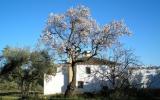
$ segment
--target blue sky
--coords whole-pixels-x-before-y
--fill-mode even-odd
[[[117,20],[124,19],[126,23],[134,34],[130,38],[126,37],[121,39],[122,43],[124,43],[125,47],[134,49],[136,54],[144,64],[160,65],[160,8],[160,0],[0,0],[0,51],[7,45],[12,46],[16,46],[20,47],[29,46],[33,47],[36,43],[44,27],[49,13],[53,12],[54,13],[60,13],[65,12],[68,8],[73,7],[77,5],[82,4],[90,8],[92,16],[96,19],[99,24],[104,24],[109,22],[113,20],[113,19]]]

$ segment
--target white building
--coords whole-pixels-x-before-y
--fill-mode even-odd
[[[107,81],[108,79],[103,77],[101,74],[102,73],[106,73],[110,71],[106,64],[111,63],[109,64],[114,63],[106,60],[96,58],[92,58],[86,62],[80,63],[77,64],[75,68],[76,68],[76,87],[75,91],[79,93],[88,92],[99,92],[102,88],[104,86],[110,86]],[[69,78],[70,76],[69,69],[68,65],[64,65],[64,64],[59,67],[57,72],[55,76],[47,75],[45,75],[44,84],[44,94],[46,95],[53,94],[57,94],[64,93],[70,80]],[[160,88],[160,78],[159,78],[156,76],[159,69],[160,72],[160,68],[138,68],[133,68],[133,73],[130,79],[129,79],[131,84],[135,84],[136,87],[143,88],[151,87],[156,88]],[[150,82],[154,79],[155,80],[157,80],[152,83]]]
[[[92,58],[86,62],[77,64],[76,67],[76,87],[77,87],[75,91],[80,92],[95,92],[99,91],[104,83],[98,74],[94,75],[92,74],[94,73],[98,70],[102,72],[105,71],[110,71],[106,68],[109,68],[105,65],[110,62],[106,61],[108,60],[104,60],[96,58]],[[64,93],[66,89],[69,82],[69,73],[67,65],[64,65],[64,64],[59,67],[57,72],[55,76],[49,75],[45,75],[44,84],[44,94],[46,95],[53,94]]]
[[[44,94],[46,95],[53,94],[57,94],[64,93],[65,89],[66,90],[68,82],[68,73],[66,68],[68,67],[66,67],[60,66],[57,70],[57,72],[55,76],[53,75],[44,75]]]
[[[160,67],[141,67],[139,68],[132,68],[132,73],[133,71],[131,78],[130,77],[130,82],[134,85],[135,85],[136,88],[154,88],[152,89],[156,88],[160,88]]]

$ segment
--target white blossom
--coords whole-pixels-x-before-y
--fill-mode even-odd
[[[130,35],[131,33],[128,28],[124,23],[123,21],[115,21],[115,20],[103,26],[100,26],[90,15],[90,9],[84,6],[79,6],[77,7],[68,9],[66,13],[58,14],[51,13],[48,18],[47,24],[45,30],[45,31],[42,36],[42,40],[45,41],[46,41],[47,44],[50,44],[51,48],[53,48],[58,54],[69,52],[66,50],[69,50],[71,54],[70,55],[74,56],[74,57],[78,55],[77,52],[77,47],[81,49],[90,49],[93,53],[96,47],[98,47],[98,50],[102,50],[101,49],[110,47],[111,45],[116,43],[117,41],[118,43],[118,38],[123,35]]]

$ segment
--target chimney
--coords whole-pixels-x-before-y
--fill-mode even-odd
[[[91,55],[91,51],[84,51],[83,53],[83,57],[90,57]]]

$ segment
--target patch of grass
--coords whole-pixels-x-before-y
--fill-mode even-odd
[[[0,96],[0,100],[17,100],[21,98],[17,96]]]
[[[53,95],[50,95],[44,96],[45,100],[105,100],[103,98],[105,97],[95,96],[97,95],[93,96],[89,96],[84,94],[73,95],[75,96],[69,97],[64,97],[64,95],[62,94],[57,94]]]

